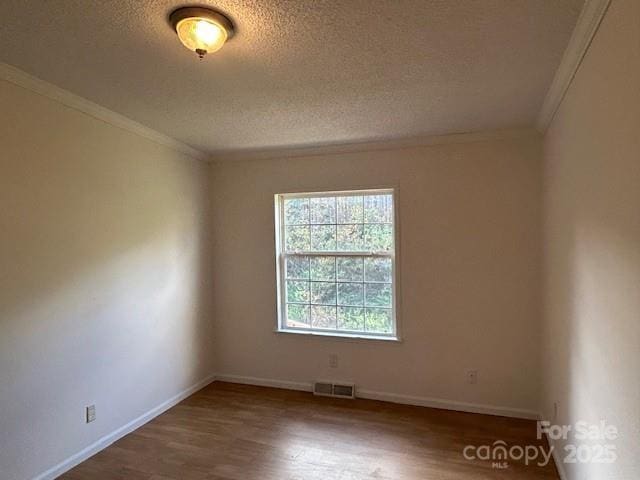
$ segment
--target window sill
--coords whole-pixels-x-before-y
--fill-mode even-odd
[[[344,333],[338,333],[322,331],[312,331],[288,329],[275,329],[273,333],[282,334],[286,334],[301,335],[315,337],[326,337],[341,340],[372,341],[394,342],[397,343],[401,342],[400,338],[396,336],[384,336],[368,335]]]

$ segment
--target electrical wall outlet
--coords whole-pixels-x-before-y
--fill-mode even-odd
[[[86,407],[85,412],[86,423],[90,423],[94,421],[96,418],[96,409],[95,405],[91,405]]]
[[[332,368],[338,368],[338,355],[334,354],[331,354],[329,357],[329,366]]]
[[[478,378],[478,371],[476,370],[467,370],[466,373],[466,380],[468,384],[477,384]]]

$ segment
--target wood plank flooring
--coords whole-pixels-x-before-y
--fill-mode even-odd
[[[492,461],[466,460],[462,452],[466,445],[491,445],[497,440],[504,440],[509,446],[544,445],[535,439],[536,422],[362,400],[346,400],[315,397],[309,393],[215,382],[60,477],[65,480],[259,480],[409,480],[559,479],[552,462],[544,468],[510,460],[507,469],[492,468]]]

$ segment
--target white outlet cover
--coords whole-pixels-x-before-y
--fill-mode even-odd
[[[337,368],[338,366],[338,356],[335,354],[331,354],[329,357],[329,366],[332,368]]]
[[[93,422],[96,418],[96,410],[95,405],[91,405],[86,407],[86,423],[88,423]]]

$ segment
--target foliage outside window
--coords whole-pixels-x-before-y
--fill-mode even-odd
[[[396,338],[395,305],[395,230],[393,189],[378,190],[276,195],[276,212],[279,330],[334,335]]]

